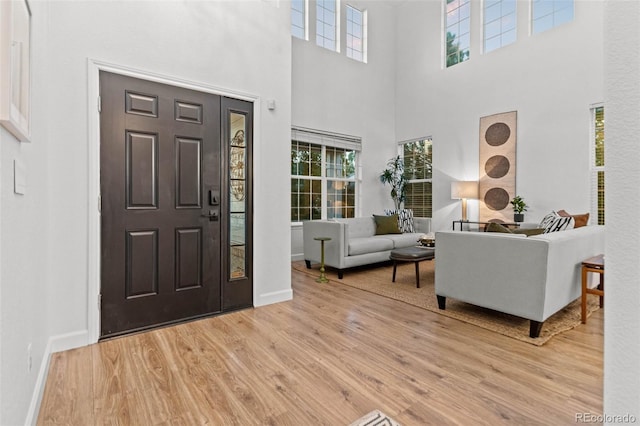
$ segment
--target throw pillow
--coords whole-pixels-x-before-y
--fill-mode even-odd
[[[485,226],[485,232],[489,232],[508,233],[512,233],[514,232],[507,227],[498,223],[492,222]]]
[[[376,226],[376,230],[375,235],[394,234],[398,234],[402,233],[398,226],[398,214],[394,215],[383,215],[373,215],[375,222]]]
[[[538,227],[541,228],[545,229],[555,220],[559,217],[558,213],[555,211],[553,211],[548,214],[544,216]]]
[[[413,212],[411,209],[407,209],[395,210],[385,209],[384,212],[387,216],[392,215],[398,215],[398,226],[402,233],[411,233],[415,232],[414,227]]]
[[[571,229],[573,229],[575,225],[575,221],[573,217],[563,217],[559,216],[544,229],[544,234],[552,232],[556,232]]]
[[[587,226],[590,214],[591,213],[580,214],[576,215],[572,215],[567,212],[564,210],[560,210],[557,212],[560,216],[565,217],[573,217],[575,221],[575,228],[580,228],[578,227]]]
[[[545,230],[545,228],[526,228],[524,229],[516,229],[512,231],[515,234],[523,234],[527,236],[527,237],[537,235],[543,234]]]

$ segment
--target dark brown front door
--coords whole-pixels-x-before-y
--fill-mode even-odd
[[[221,227],[225,222],[221,215],[221,100],[218,96],[106,72],[100,72],[101,114],[101,194],[102,200],[101,243],[101,337],[112,336],[153,326],[207,315],[221,311]]]

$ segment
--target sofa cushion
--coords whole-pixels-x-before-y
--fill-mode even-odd
[[[374,237],[351,238],[348,247],[348,255],[351,256],[384,251],[394,249],[394,242],[384,236],[372,236]]]
[[[513,230],[514,235],[515,234],[522,234],[527,236],[527,237],[531,236],[540,235],[544,233],[545,229],[543,228],[525,228],[523,229],[517,229]]]
[[[491,222],[485,228],[485,232],[490,232],[509,233],[513,233],[510,229],[503,225],[499,223]]]
[[[402,233],[398,226],[398,215],[396,214],[394,215],[385,216],[377,215],[373,215],[375,222],[376,226],[375,235],[397,234]]]
[[[418,240],[422,234],[416,233],[405,233],[401,234],[391,234],[384,236],[392,241],[395,249],[415,246],[419,245]]]
[[[527,236],[539,235],[545,232],[545,228],[522,228],[511,229],[501,224],[492,222],[485,228],[485,232],[496,232],[500,233],[521,234]]]
[[[408,209],[394,210],[385,209],[384,212],[386,216],[393,215],[398,215],[398,225],[400,229],[404,233],[411,233],[415,232],[414,225],[413,213],[412,209]]]
[[[373,217],[362,217],[358,218],[346,218],[334,219],[335,222],[343,223],[346,225],[347,233],[348,234],[344,236],[348,239],[352,238],[369,237],[375,235],[375,222]]]

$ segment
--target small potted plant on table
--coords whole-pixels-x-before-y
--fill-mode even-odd
[[[522,197],[517,194],[510,202],[513,207],[514,213],[514,222],[518,223],[524,221],[524,212],[527,211],[528,206]]]

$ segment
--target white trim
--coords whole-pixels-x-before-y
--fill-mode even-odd
[[[35,425],[37,422],[38,416],[40,409],[50,363],[51,349],[52,339],[50,338],[45,349],[39,369],[27,414],[24,424],[27,425]]]
[[[325,131],[318,130],[296,126],[292,126],[291,131],[291,139],[297,141],[338,148],[343,148],[347,150],[362,151],[362,139],[361,137]]]
[[[258,307],[272,304],[291,300],[293,297],[293,292],[290,288],[286,290],[283,290],[269,293],[265,293],[257,296],[254,300],[254,306]]]
[[[45,348],[33,391],[31,400],[24,425],[35,425],[37,422],[50,365],[51,355],[54,353],[87,345],[88,330],[81,330],[79,331],[50,337]]]
[[[100,194],[100,116],[97,105],[99,92],[99,72],[104,71],[160,83],[247,101],[253,102],[254,114],[253,126],[254,158],[261,158],[261,141],[261,97],[244,92],[226,89],[200,82],[193,81],[171,76],[88,58],[87,64],[88,86],[87,94],[88,116],[88,165],[89,169],[88,212],[88,267],[87,280],[88,284],[87,299],[87,334],[83,342],[77,341],[68,349],[98,342],[100,334],[100,314],[98,304],[98,297],[100,290],[100,216],[98,209],[98,198]],[[254,176],[261,176],[259,162],[255,161],[254,166]],[[254,200],[254,211],[260,211]],[[254,279],[254,301],[256,296],[256,287]]]

